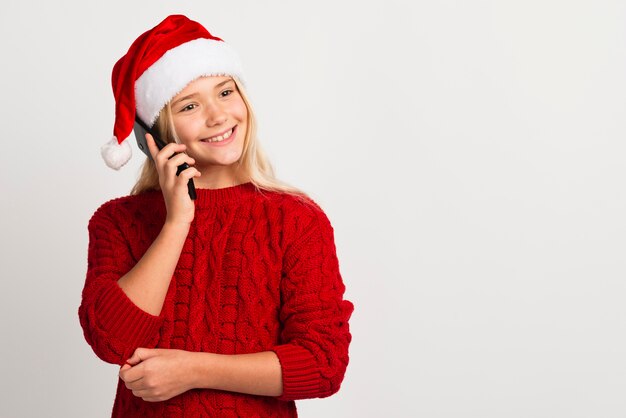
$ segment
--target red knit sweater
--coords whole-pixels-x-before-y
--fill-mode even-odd
[[[134,266],[158,235],[165,221],[166,211],[162,193],[155,191],[110,200],[97,209],[88,224],[89,238],[87,275],[78,312],[85,338],[99,358],[107,362],[123,365],[137,347],[166,348],[227,354],[251,353],[272,350],[277,354],[282,368],[283,393],[280,397],[260,396],[208,389],[193,389],[164,402],[147,402],[133,395],[119,378],[112,417],[297,417],[294,400],[329,396],[339,390],[348,362],[348,349],[351,339],[348,321],[354,309],[352,302],[342,299],[345,289],[339,269],[332,226],[321,208],[309,198],[306,203],[284,193],[258,191],[251,182],[220,189],[197,189],[195,217],[188,234],[159,316],[154,316],[137,307],[119,287],[116,281]]]

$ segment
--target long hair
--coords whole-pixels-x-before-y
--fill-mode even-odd
[[[266,190],[286,193],[294,196],[301,200],[305,200],[310,197],[303,191],[279,179],[275,175],[273,167],[257,138],[256,117],[244,88],[236,77],[232,77],[247,109],[247,128],[242,153],[236,167],[237,177],[246,178],[260,191]],[[151,190],[160,190],[158,174],[154,161],[146,156],[138,180],[129,194],[134,195]],[[154,126],[166,143],[180,143],[174,127],[170,100],[160,112]]]

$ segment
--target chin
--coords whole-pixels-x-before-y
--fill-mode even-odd
[[[203,159],[203,161],[196,159],[201,165],[206,166],[230,166],[239,162],[241,158],[241,154],[235,158],[230,158],[212,159],[214,158]]]
[[[199,149],[195,150],[191,156],[196,160],[196,164],[217,165],[230,165],[239,161],[242,156],[243,150],[242,148],[236,149],[222,149],[209,150],[203,149],[206,145],[202,145]]]

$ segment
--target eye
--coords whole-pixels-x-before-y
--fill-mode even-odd
[[[225,90],[220,93],[221,95],[221,97],[225,97],[231,94],[232,94],[233,90],[232,89],[229,89]],[[227,93],[229,94],[224,94]]]
[[[197,106],[194,104],[190,104],[186,106],[181,109],[181,112],[184,112],[188,110],[192,110],[191,106]]]

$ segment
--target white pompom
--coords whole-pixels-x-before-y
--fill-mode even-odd
[[[116,170],[118,170],[128,162],[132,155],[132,150],[128,140],[124,140],[120,145],[117,140],[117,139],[114,135],[111,140],[101,147],[101,154],[107,166]]]

